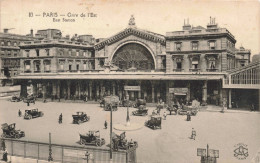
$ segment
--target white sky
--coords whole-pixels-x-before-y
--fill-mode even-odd
[[[260,1],[254,0],[249,1],[241,0],[240,1],[218,0],[199,1],[195,0],[170,0],[166,1],[152,0],[141,1],[133,0],[116,1],[108,0],[44,0],[0,0],[0,31],[4,28],[14,28],[10,33],[24,34],[28,34],[30,29],[34,29],[34,33],[40,29],[53,28],[60,29],[64,36],[68,34],[72,35],[76,33],[80,35],[83,34],[91,34],[96,38],[105,38],[119,32],[127,27],[129,19],[132,14],[135,16],[135,21],[138,28],[145,29],[157,33],[165,35],[166,32],[182,30],[184,19],[188,18],[191,25],[195,26],[200,25],[204,27],[209,23],[209,17],[215,17],[219,26],[226,28],[234,35],[237,41],[236,45],[237,49],[242,44],[245,48],[250,49],[252,54],[260,53]],[[36,14],[43,14],[43,12],[55,12],[67,15],[68,12],[79,14],[91,12],[98,14],[96,18],[76,18],[76,22],[53,22],[51,17],[35,17],[29,18],[29,12]]]

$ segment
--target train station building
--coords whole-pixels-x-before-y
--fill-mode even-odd
[[[236,39],[226,28],[220,28],[213,17],[206,27],[199,26],[195,27],[191,26],[188,20],[185,21],[182,30],[171,32],[166,32],[166,36],[138,28],[135,23],[134,17],[131,17],[127,28],[108,38],[102,39],[96,39],[91,35],[76,35],[72,38],[62,37],[60,31],[55,29],[49,29],[38,32],[38,40],[23,42],[20,46],[20,71],[19,75],[13,78],[17,83],[21,85],[21,95],[26,97],[27,91],[26,86],[33,86],[33,94],[37,95],[41,93],[43,98],[70,99],[74,98],[79,99],[84,96],[87,96],[89,100],[97,100],[106,95],[116,95],[123,99],[128,93],[131,101],[141,97],[151,103],[156,103],[159,99],[168,102],[175,98],[186,100],[198,99],[203,105],[212,104],[217,105],[222,104],[222,99],[227,99],[231,107],[232,93],[229,92],[236,87],[228,86],[232,80],[228,72],[250,65],[250,51],[242,47],[239,49],[235,49]],[[253,89],[259,97],[259,90],[253,85],[259,85],[259,64],[257,64],[247,77],[251,77],[255,84],[252,81]],[[131,86],[131,90],[125,91],[125,86]]]

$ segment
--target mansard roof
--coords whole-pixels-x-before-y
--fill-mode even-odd
[[[165,45],[166,41],[165,42],[165,37],[162,35],[145,30],[139,29],[135,27],[129,27],[120,32],[104,40],[99,43],[97,43],[94,47],[95,49],[99,49],[105,46],[113,43],[130,35],[134,35],[141,38],[155,42],[158,42]]]

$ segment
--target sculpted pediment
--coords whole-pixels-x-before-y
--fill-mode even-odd
[[[133,35],[140,38],[154,42],[158,42],[163,45],[165,45],[165,37],[162,35],[148,31],[139,29],[134,27],[130,27],[106,39],[99,43],[94,46],[95,49],[100,49],[107,45],[113,44],[113,43],[118,41],[131,35]]]

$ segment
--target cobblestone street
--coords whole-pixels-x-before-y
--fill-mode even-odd
[[[126,137],[128,140],[132,139],[138,141],[137,156],[138,163],[144,162],[151,163],[155,162],[174,163],[191,163],[189,162],[199,163],[201,158],[197,156],[197,148],[205,148],[209,144],[210,149],[220,150],[218,163],[239,163],[250,162],[260,148],[260,142],[257,141],[260,135],[259,125],[260,123],[260,116],[259,112],[231,112],[227,111],[226,113],[214,112],[199,112],[196,117],[192,116],[190,121],[186,121],[186,116],[177,115],[168,115],[167,120],[163,120],[162,125],[162,129],[153,130],[144,126],[140,130],[126,132]],[[77,142],[79,141],[79,133],[85,133],[89,130],[99,130],[101,137],[104,137],[106,141],[106,146],[109,142],[109,128],[104,130],[104,121],[107,120],[109,125],[110,119],[110,112],[105,111],[97,104],[75,103],[64,103],[52,102],[44,103],[37,101],[29,107],[23,102],[14,103],[4,100],[0,100],[0,123],[16,123],[16,128],[25,131],[25,137],[21,140],[26,140],[42,142],[48,142],[48,133],[52,132],[52,143],[80,146]],[[44,112],[44,116],[30,120],[25,120],[21,117],[18,117],[18,111],[20,108],[24,115],[24,110],[36,106],[39,110]],[[239,160],[234,157],[235,144],[242,143],[247,144],[249,155],[245,160]],[[72,115],[77,111],[85,111],[90,118],[90,121],[79,125],[72,123]],[[126,119],[126,108],[120,107],[117,112],[113,112],[113,123],[125,123]],[[148,116],[142,117],[138,117],[130,115],[130,121],[136,123],[144,123],[148,118]],[[196,130],[197,134],[196,140],[190,140],[192,127]],[[58,117],[61,112],[63,115],[63,123],[58,125]],[[149,116],[151,113],[154,107],[149,107]],[[114,130],[118,135],[122,132]],[[130,113],[136,109],[130,108]],[[161,116],[165,110],[161,110]],[[102,148],[109,148],[103,145]]]

